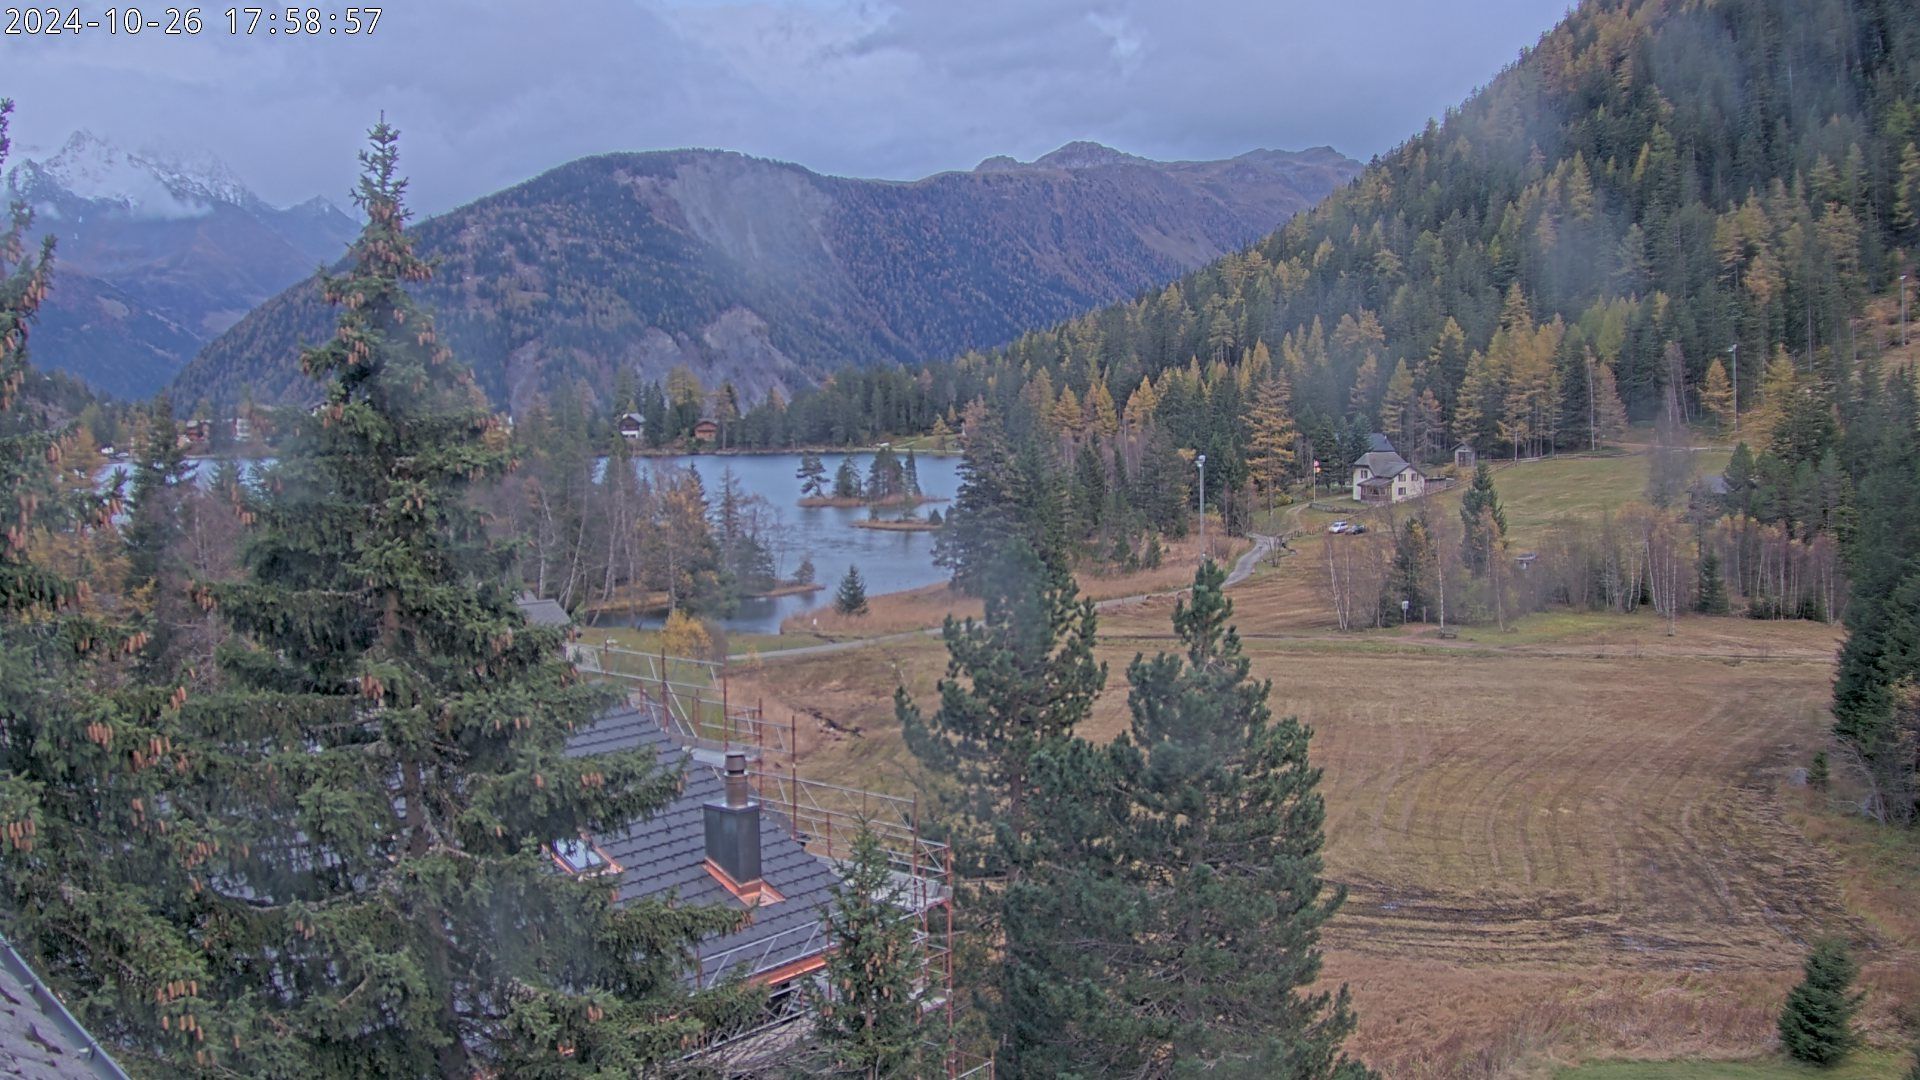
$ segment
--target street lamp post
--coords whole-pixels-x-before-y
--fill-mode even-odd
[[[1195,457],[1199,475],[1200,544],[1202,561],[1207,557],[1206,538],[1205,495],[1205,471],[1206,457],[1203,453]]]

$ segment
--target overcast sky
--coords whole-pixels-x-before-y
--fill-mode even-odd
[[[217,154],[268,201],[287,204],[321,193],[345,205],[360,137],[382,109],[399,127],[416,210],[436,213],[587,153],[696,146],[734,149],[844,175],[911,179],[1007,153],[1027,160],[1073,139],[1091,139],[1154,158],[1220,158],[1258,147],[1291,149],[1326,144],[1363,160],[1392,146],[1485,81],[1561,17],[1569,0],[1110,0],[768,0],[743,4],[704,0],[416,0],[387,7],[373,37],[300,39],[230,36],[222,6],[205,8],[199,37],[111,36],[0,39],[0,95],[16,98],[15,151],[53,150],[81,126],[125,146]]]

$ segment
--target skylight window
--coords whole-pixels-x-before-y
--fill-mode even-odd
[[[562,868],[574,875],[595,875],[614,868],[612,862],[596,847],[583,838],[555,840],[552,845],[553,855]]]

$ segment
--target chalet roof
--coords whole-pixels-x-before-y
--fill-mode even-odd
[[[1392,487],[1393,479],[1392,475],[1376,475],[1360,482],[1359,486],[1365,489],[1377,489],[1384,490]]]
[[[1355,461],[1354,468],[1367,468],[1375,477],[1388,477],[1395,476],[1411,467],[1408,462],[1395,452],[1389,451],[1383,452],[1371,451]]]
[[[745,909],[745,905],[706,870],[704,805],[725,800],[724,780],[714,768],[698,763],[663,731],[651,712],[620,705],[570,739],[568,755],[581,756],[640,748],[651,749],[661,762],[684,769],[682,793],[655,815],[594,837],[595,843],[622,868],[620,890],[623,901],[674,894],[683,902]],[[807,851],[790,833],[785,815],[764,802],[760,814],[762,876],[784,899],[755,908],[752,923],[733,933],[711,937],[699,944],[699,983],[706,986],[734,974],[750,976],[819,954],[830,944],[822,925],[822,909],[831,902],[831,890],[839,879],[828,863]]]
[[[530,625],[546,627],[565,627],[571,625],[572,620],[566,611],[556,600],[549,598],[539,598],[529,593],[516,598],[516,604]]]
[[[1396,450],[1387,436],[1379,431],[1368,434],[1368,453],[1380,453],[1397,454]]]
[[[126,1080],[127,1075],[86,1031],[5,939],[0,937],[0,1074],[32,1080]]]

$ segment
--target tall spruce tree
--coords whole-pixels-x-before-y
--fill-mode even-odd
[[[991,1018],[999,1041],[998,1072],[1013,1077],[1138,1075],[1155,1050],[1113,995],[1115,972],[1135,957],[1135,942],[1144,937],[1146,908],[1139,882],[1125,872],[1133,855],[1125,761],[1114,745],[1098,746],[1078,736],[1055,739],[1037,750],[1028,761],[1028,811],[1032,823],[1020,852],[1021,874],[973,903],[988,905],[1001,930]]]
[[[1495,489],[1491,470],[1487,463],[1479,462],[1471,486],[1463,496],[1460,511],[1463,531],[1462,544],[1462,559],[1470,571],[1476,574],[1484,573],[1506,531],[1505,517]]]
[[[1059,771],[1048,766],[1081,745],[1073,736],[1105,682],[1107,668],[1092,657],[1096,620],[1093,603],[1079,599],[1073,578],[1042,559],[1024,538],[1005,540],[983,572],[984,618],[946,621],[942,632],[950,656],[937,711],[925,716],[902,687],[895,692],[896,711],[912,753],[938,778],[934,791],[961,879],[972,884],[962,909],[985,940],[997,928],[997,962],[983,959],[962,971],[962,984],[983,1009],[1004,1071],[1013,1077],[1057,1075],[1049,1054],[1065,1026],[1057,996],[1075,979],[1062,971],[1063,925],[1047,905],[1074,862],[1072,846],[1061,847],[1053,803],[1061,802]]]
[[[842,459],[834,478],[832,494],[835,499],[856,499],[862,497],[863,489],[858,472],[853,463],[853,459],[849,456]]]
[[[208,957],[192,938],[188,869],[200,839],[189,830],[169,830],[163,809],[198,755],[178,729],[180,697],[173,685],[140,685],[129,670],[147,635],[118,618],[86,586],[35,561],[30,552],[46,538],[104,529],[118,507],[119,492],[62,482],[57,470],[80,432],[56,425],[26,394],[28,329],[48,291],[54,243],[49,235],[34,252],[24,242],[33,221],[25,203],[15,203],[0,236],[0,827],[0,922],[11,942],[55,984],[98,1037],[118,1043],[127,1061],[168,1059],[182,1068],[203,1052],[195,1033],[225,1028],[231,1008],[208,994]],[[7,157],[10,101],[0,100],[0,166]]]
[[[903,472],[904,494],[911,499],[919,499],[922,495],[922,490],[919,478],[916,454],[914,450],[909,448],[905,455],[903,463]]]
[[[986,575],[983,618],[947,619],[941,632],[949,653],[947,674],[938,684],[939,708],[926,717],[903,689],[896,691],[896,710],[913,753],[953,784],[953,813],[948,818],[959,842],[961,869],[971,875],[1017,872],[1017,854],[1031,823],[1026,812],[1030,761],[1038,748],[1070,735],[1088,713],[1106,678],[1106,668],[1091,655],[1098,621],[1091,601],[1079,599],[1073,577],[1047,565],[1024,539],[1013,538],[998,551]]]
[[[1777,1024],[1782,1045],[1792,1058],[1819,1066],[1834,1066],[1858,1044],[1851,1022],[1861,1000],[1851,987],[1859,971],[1842,940],[1829,938],[1817,943],[1804,962],[1803,979],[1789,994]]]
[[[970,410],[963,431],[963,455],[959,466],[960,482],[956,498],[934,543],[934,562],[948,570],[953,587],[970,595],[981,595],[987,570],[999,545],[1017,526],[1015,511],[1017,501],[1014,463],[1005,432],[998,418],[982,406]]]
[[[701,1029],[706,1001],[689,1001],[678,979],[691,943],[733,919],[714,911],[644,901],[617,906],[616,886],[556,871],[549,845],[633,820],[670,799],[677,779],[643,752],[569,757],[567,734],[593,718],[609,696],[571,671],[556,632],[527,626],[512,603],[509,550],[489,539],[470,489],[507,467],[505,430],[406,290],[430,277],[407,232],[395,131],[383,121],[372,130],[356,200],[368,219],[345,272],[320,283],[339,314],[333,339],[304,353],[303,370],[324,384],[324,400],[268,476],[242,582],[205,586],[237,635],[222,657],[230,688],[189,708],[198,737],[218,745],[189,766],[199,782],[175,809],[202,836],[197,942],[209,960],[213,995],[246,1006],[247,1017],[206,1040],[230,1071],[253,1075],[421,1075],[625,1073],[680,1051]]]
[[[149,426],[137,447],[128,518],[123,532],[129,551],[129,587],[137,588],[156,584],[168,548],[178,540],[181,531],[180,504],[193,480],[193,468],[186,460],[170,400],[163,395],[155,404]]]
[[[1834,689],[1835,735],[1858,750],[1867,763],[1881,791],[1879,816],[1902,824],[1920,820],[1920,802],[1910,778],[1920,770],[1912,749],[1920,731],[1903,740],[1893,690],[1904,681],[1920,680],[1920,387],[1912,370],[1890,377],[1866,416],[1856,422],[1858,440],[1870,449],[1854,501],[1859,519],[1847,546],[1847,564],[1854,595],[1844,617],[1849,636],[1841,648]]]
[[[867,614],[869,608],[864,580],[860,574],[857,565],[850,564],[837,589],[834,602],[835,611],[844,616],[861,616]]]
[[[1382,625],[1397,625],[1415,619],[1426,620],[1437,561],[1441,557],[1425,518],[1416,514],[1408,520],[1394,536],[1394,552],[1379,600],[1379,618]]]
[[[1702,555],[1699,561],[1695,606],[1696,612],[1712,615],[1726,615],[1729,611],[1730,605],[1719,555],[1708,548]]]
[[[1252,680],[1224,590],[1225,570],[1210,559],[1197,571],[1191,598],[1177,603],[1172,622],[1184,652],[1136,658],[1129,667],[1128,787],[1134,798],[1129,869],[1141,878],[1145,912],[1128,957],[1115,971],[1115,997],[1155,1075],[1206,1074],[1297,1079],[1366,1077],[1368,1072],[1340,1052],[1355,1023],[1346,990],[1311,992],[1320,972],[1319,929],[1342,906],[1344,890],[1327,888],[1322,878],[1324,802],[1317,790],[1320,774],[1307,757],[1312,732],[1291,716],[1275,721],[1268,710],[1269,682]]]
[[[914,925],[885,850],[871,830],[864,830],[857,836],[841,882],[833,888],[833,902],[822,915],[834,947],[826,958],[825,989],[814,1028],[825,1057],[824,1068],[808,1069],[808,1073],[873,1080],[923,1076],[917,981],[922,975],[919,951],[913,941]]]

